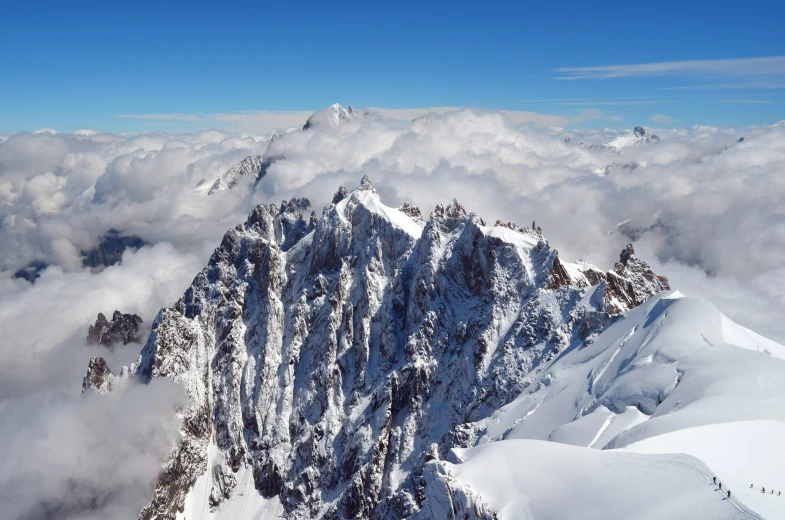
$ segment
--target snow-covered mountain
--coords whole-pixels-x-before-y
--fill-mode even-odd
[[[622,149],[635,146],[639,146],[643,144],[655,143],[661,140],[659,136],[647,132],[644,128],[639,126],[634,128],[632,133],[628,134],[622,134],[606,145],[610,149],[617,151],[621,151]]]
[[[305,198],[256,207],[245,223],[229,231],[207,265],[175,306],[160,310],[138,361],[115,376],[101,358],[91,360],[84,386],[107,392],[123,377],[170,378],[185,388],[192,402],[183,412],[181,440],[163,469],[149,506],[140,514],[143,519],[354,518],[360,519],[757,518],[785,511],[775,498],[740,489],[750,483],[785,487],[776,471],[785,461],[777,444],[785,419],[785,349],[731,322],[705,301],[680,296],[627,246],[611,271],[563,260],[538,229],[500,222],[491,227],[456,201],[436,207],[425,222],[419,209],[408,203],[397,209],[384,205],[366,176],[357,190],[340,189],[318,219]],[[734,497],[726,500],[710,482],[713,475],[733,486]],[[772,436],[745,452],[743,435]],[[743,453],[736,465],[723,456],[729,448]]]
[[[201,181],[195,188],[196,192],[205,195],[211,195],[216,192],[232,189],[239,185],[243,179],[251,179],[255,182],[259,181],[265,174],[268,167],[274,162],[281,158],[268,151],[263,155],[251,155],[231,167],[223,174],[211,181]],[[360,114],[351,106],[344,108],[338,104],[333,104],[327,108],[313,113],[301,129],[307,130],[313,127],[337,127],[346,123],[357,117],[363,117],[367,119],[372,119],[372,115],[367,112]],[[300,129],[289,129],[282,134],[277,131],[273,131],[267,140],[271,144],[286,133]]]
[[[247,178],[256,180],[262,173],[264,162],[262,155],[253,155],[247,157],[227,170],[223,175],[210,182],[202,182],[196,187],[196,191],[206,195],[210,195],[216,192],[234,188],[239,183],[242,178]],[[270,138],[271,142],[279,134],[273,133]]]
[[[354,118],[357,114],[356,110],[351,106],[345,109],[336,103],[323,110],[318,111],[311,115],[303,127],[304,131],[315,126],[324,126],[335,127],[350,121],[353,116]]]

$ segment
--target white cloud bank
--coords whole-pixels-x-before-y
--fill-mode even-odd
[[[134,517],[171,442],[172,424],[163,420],[181,397],[165,389],[135,388],[112,398],[78,395],[88,357],[106,352],[84,344],[87,328],[98,312],[136,312],[150,325],[158,308],[171,304],[181,295],[227,229],[243,220],[254,204],[307,195],[319,213],[342,181],[352,188],[367,173],[387,204],[396,205],[408,200],[418,204],[425,213],[454,197],[492,223],[498,218],[526,224],[535,219],[565,259],[584,259],[608,269],[631,237],[637,238],[636,250],[685,294],[705,296],[732,318],[775,340],[785,341],[785,209],[785,125],[739,129],[699,128],[657,131],[659,143],[615,151],[580,144],[609,143],[618,133],[610,130],[575,132],[534,127],[527,117],[480,110],[431,110],[426,118],[411,117],[416,113],[379,114],[372,121],[360,116],[341,126],[295,130],[270,142],[264,137],[211,131],[182,135],[117,135],[88,131],[73,134],[17,133],[0,136],[0,367],[0,501],[20,516],[55,511],[65,519],[91,500],[95,500],[94,518]],[[80,252],[92,248],[109,228],[140,236],[154,246],[125,254],[122,264],[94,273],[82,268]],[[272,161],[266,177],[255,186],[250,178],[235,189],[205,197],[193,189],[202,180],[211,180],[250,154],[263,154]],[[53,264],[34,285],[11,277],[13,271],[35,260]],[[107,360],[114,370],[138,355],[138,345],[117,349]],[[126,463],[141,443],[149,451],[133,470],[109,471]],[[72,502],[61,502],[65,486],[74,490]],[[121,436],[109,426],[123,416]],[[31,453],[30,461],[23,463],[15,453]],[[91,471],[74,473],[75,464],[84,464]],[[549,126],[560,121],[540,120]]]

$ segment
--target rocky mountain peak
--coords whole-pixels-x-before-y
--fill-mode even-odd
[[[363,175],[363,176],[360,183],[360,189],[363,190],[368,190],[373,189],[372,183],[368,175]]]
[[[142,318],[135,314],[125,314],[115,310],[111,321],[107,320],[105,316],[101,313],[98,314],[95,324],[89,327],[87,338],[88,343],[105,345],[107,347],[111,347],[117,344],[139,343],[141,341],[140,332],[140,328],[143,323]]]
[[[115,376],[109,368],[103,357],[93,357],[89,360],[87,372],[83,379],[82,388],[83,393],[91,389],[96,392],[101,393],[106,393],[112,391],[114,384]]]
[[[346,188],[344,184],[341,184],[338,189],[335,193],[332,200],[332,204],[336,204],[346,198],[348,193]]]
[[[632,244],[628,244],[621,252],[619,261],[615,265],[613,270],[607,273],[607,287],[605,295],[605,301],[610,313],[615,314],[623,313],[641,304],[653,295],[670,288],[667,278],[657,275],[647,263],[635,256]]]
[[[629,243],[622,251],[620,255],[620,259],[619,261],[622,265],[626,266],[629,260],[634,254],[634,249],[632,243]]]
[[[421,211],[419,207],[406,201],[403,205],[398,208],[398,210],[410,217],[413,220],[419,224],[424,225],[424,222]]]
[[[465,209],[457,200],[458,199],[453,199],[448,205],[445,209],[445,216],[449,218],[460,218],[466,216],[467,213]]]
[[[352,117],[357,114],[355,109],[351,106],[347,109],[336,103],[325,109],[315,112],[309,118],[303,127],[303,130],[307,130],[313,127],[319,126],[330,127],[336,127],[350,121]]]
[[[354,518],[359,520],[413,518],[425,515],[423,479],[426,464],[443,459],[452,447],[476,444],[479,422],[518,396],[531,373],[613,322],[602,299],[617,290],[630,297],[622,303],[632,305],[655,286],[637,287],[649,274],[632,254],[616,274],[616,286],[594,266],[564,262],[537,231],[511,226],[487,226],[455,200],[445,207],[438,205],[433,219],[423,224],[416,206],[386,207],[365,176],[359,189],[346,194],[319,217],[306,218],[310,205],[304,198],[256,207],[244,224],[229,230],[205,267],[175,306],[160,310],[138,361],[122,372],[146,381],[163,376],[182,385],[192,402],[183,412],[182,439],[164,468],[143,519],[173,519],[180,513],[190,516],[185,499],[199,488],[205,508],[216,512],[242,493],[258,493],[282,506],[285,516],[296,520]],[[115,381],[104,361],[92,360],[85,385],[103,389]]]
[[[430,219],[439,218],[449,218],[458,219],[467,216],[467,213],[464,207],[455,198],[447,205],[446,209],[442,204],[437,204],[437,205],[430,215]]]

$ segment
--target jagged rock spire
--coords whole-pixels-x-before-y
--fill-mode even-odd
[[[373,186],[371,181],[367,174],[362,177],[360,185],[360,189],[368,190],[369,189],[373,189]]]
[[[626,266],[631,256],[634,256],[634,249],[632,243],[629,243],[622,251],[620,255],[620,263]]]
[[[347,197],[348,193],[346,188],[344,184],[342,183],[337,190],[334,195],[332,200],[332,204],[336,204],[343,200]]]
[[[114,375],[103,357],[94,357],[90,359],[87,372],[83,379],[82,388],[83,393],[89,389],[91,389],[99,393],[105,393],[110,392],[113,388]]]
[[[628,244],[622,251],[620,255],[620,260],[606,276],[607,286],[605,297],[606,305],[610,313],[615,314],[622,313],[639,305],[655,294],[670,289],[667,278],[657,275],[647,263],[635,256],[632,244]]]
[[[419,207],[406,201],[403,205],[397,209],[402,212],[411,218],[416,222],[422,224],[424,223],[421,212]]]
[[[460,218],[467,215],[465,208],[454,198],[450,203],[445,209],[445,216],[452,218]]]
[[[143,323],[142,318],[135,314],[125,314],[115,310],[111,321],[107,320],[105,316],[101,313],[98,314],[95,324],[89,327],[87,338],[88,342],[94,344],[101,344],[107,347],[120,343],[125,344],[139,342],[141,338],[139,329]]]

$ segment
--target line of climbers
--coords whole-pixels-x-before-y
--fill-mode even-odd
[[[712,480],[715,485],[718,485],[719,490],[722,491],[722,483],[717,481],[717,477],[715,475],[712,479]],[[730,499],[731,497],[731,491],[727,489],[727,498]],[[761,493],[765,494],[766,493],[766,489],[767,488],[763,487],[761,489]],[[775,490],[771,489],[769,494],[774,495]],[[781,496],[781,491],[777,491],[777,496]],[[754,484],[750,484],[750,489],[754,488]]]
[[[722,484],[720,481],[719,484],[718,484],[716,475],[712,478],[714,484],[719,486],[719,490],[722,491]],[[731,491],[729,490],[727,490],[727,498],[730,499],[731,497]]]
[[[761,493],[765,494],[766,492],[765,486],[761,488]],[[774,495],[774,489],[770,489],[770,494]],[[777,491],[777,496],[781,496],[781,491]],[[752,488],[755,486],[752,484],[751,483],[750,488]]]

